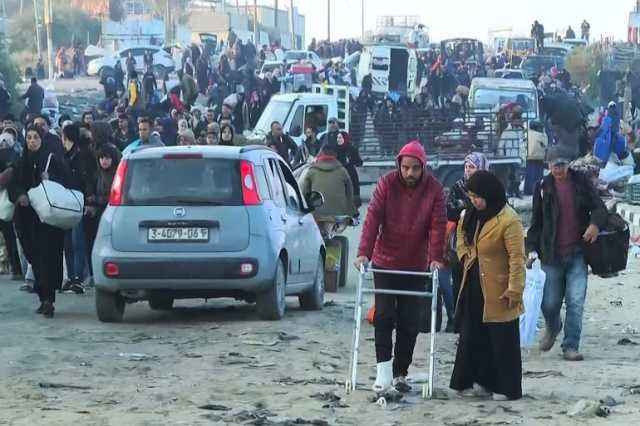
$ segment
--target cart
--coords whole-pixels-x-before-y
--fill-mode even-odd
[[[350,394],[357,388],[357,367],[358,363],[360,330],[362,320],[363,294],[384,294],[431,298],[430,315],[431,319],[430,326],[430,347],[427,356],[429,360],[428,383],[423,385],[422,394],[422,398],[429,399],[433,398],[435,367],[436,323],[437,303],[439,283],[438,272],[437,270],[432,273],[424,273],[409,271],[383,270],[367,268],[363,265],[360,270],[356,293],[352,347],[350,361],[349,374],[345,383],[346,393]],[[395,290],[369,288],[364,286],[365,276],[368,272],[401,275],[419,276],[427,278],[432,278],[432,292],[418,292]]]
[[[316,222],[320,230],[322,236],[325,242],[326,253],[325,268],[325,291],[330,292],[337,292],[339,288],[346,286],[348,275],[349,242],[347,237],[339,235],[345,231],[348,226],[357,226],[357,220],[350,216],[337,216],[335,217],[326,217],[316,218]]]

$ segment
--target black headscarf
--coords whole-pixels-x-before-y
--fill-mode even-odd
[[[466,185],[467,190],[486,200],[487,205],[485,210],[480,211],[473,207],[469,208],[465,214],[463,225],[463,229],[465,237],[465,242],[470,245],[473,244],[473,240],[477,229],[481,230],[485,223],[494,217],[504,208],[507,203],[505,188],[499,179],[493,173],[483,170],[479,170],[470,177]]]

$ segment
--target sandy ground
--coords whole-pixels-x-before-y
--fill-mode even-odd
[[[584,363],[569,363],[561,359],[559,345],[546,355],[535,352],[524,355],[524,398],[516,403],[461,399],[448,389],[455,351],[455,335],[438,334],[437,387],[441,399],[426,401],[419,398],[419,387],[401,403],[390,403],[385,409],[369,401],[373,394],[368,390],[375,372],[372,326],[363,324],[362,353],[359,375],[360,389],[348,396],[342,388],[347,371],[351,340],[355,273],[350,273],[349,286],[338,294],[326,295],[330,305],[317,314],[300,311],[296,299],[290,299],[286,319],[280,322],[259,322],[253,306],[228,300],[177,302],[177,309],[170,312],[152,312],[145,303],[128,305],[123,324],[103,324],[97,321],[91,292],[85,295],[60,295],[54,321],[35,315],[36,297],[18,291],[19,284],[3,279],[0,284],[0,425],[197,425],[214,424],[293,425],[301,424],[324,425],[507,425],[640,424],[640,346],[617,344],[621,338],[640,344],[640,336],[629,332],[640,329],[640,284],[637,278],[640,262],[633,260],[626,274],[610,280],[591,279],[583,333]],[[613,406],[609,417],[569,418],[566,413],[581,399],[600,400],[609,396],[622,405]],[[420,335],[412,374],[417,381],[425,378],[428,335]],[[353,252],[359,237],[359,229],[349,233]]]

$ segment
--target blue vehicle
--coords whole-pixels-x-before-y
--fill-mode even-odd
[[[229,297],[256,303],[258,315],[265,320],[282,320],[286,307],[286,296],[298,296],[302,309],[321,310],[324,303],[324,280],[325,244],[311,212],[323,204],[323,196],[315,191],[304,199],[290,168],[275,152],[263,146],[231,147],[207,146],[155,147],[137,150],[123,159],[116,173],[108,206],[101,220],[92,256],[96,289],[97,317],[104,322],[122,321],[126,303],[148,300],[152,309],[171,309],[175,299]]]

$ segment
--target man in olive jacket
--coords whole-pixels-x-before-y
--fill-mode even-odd
[[[588,271],[583,252],[584,245],[593,243],[597,240],[600,229],[607,223],[607,210],[591,181],[586,175],[568,168],[572,156],[562,145],[555,145],[548,150],[547,157],[551,173],[538,183],[534,192],[533,202],[532,221],[527,237],[527,246],[530,262],[539,257],[546,276],[542,306],[542,311],[545,318],[546,328],[540,343],[540,350],[548,351],[553,347],[556,338],[563,327],[560,317],[560,313],[564,299],[566,306],[566,312],[564,329],[565,334],[562,346],[564,360],[581,361],[583,356],[579,351],[584,306],[586,297]]]
[[[316,160],[308,169],[303,179],[302,186],[302,192],[305,197],[309,195],[312,191],[317,191],[323,194],[324,198],[324,202],[323,206],[314,211],[314,216],[317,220],[321,218],[340,216],[352,216],[356,214],[356,211],[353,198],[353,189],[350,177],[346,170],[337,159],[337,155],[334,148],[326,145],[321,151]]]

